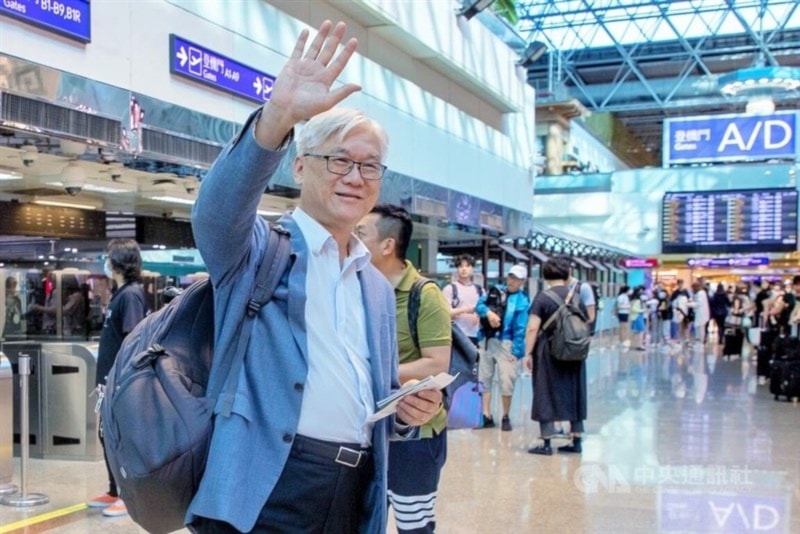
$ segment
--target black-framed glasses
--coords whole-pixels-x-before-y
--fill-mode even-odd
[[[379,163],[371,162],[358,162],[345,157],[333,155],[326,155],[310,153],[304,153],[303,157],[312,157],[325,159],[328,171],[334,174],[343,176],[349,174],[352,170],[354,166],[358,166],[361,177],[366,180],[380,180],[388,167]]]

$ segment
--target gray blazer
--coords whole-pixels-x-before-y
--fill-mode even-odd
[[[199,516],[225,521],[242,531],[251,531],[262,508],[273,490],[287,460],[298,423],[308,368],[308,352],[305,320],[307,259],[308,252],[303,235],[291,216],[285,215],[280,222],[291,232],[292,264],[279,285],[272,300],[262,308],[253,329],[230,417],[217,417],[206,467],[200,487],[187,512],[186,524]],[[216,350],[230,350],[233,333],[251,293],[258,260],[262,255],[269,229],[256,212],[259,199],[285,152],[262,150],[253,137],[253,114],[239,133],[221,154],[205,178],[192,215],[193,230],[198,248],[208,269],[215,293],[215,328]],[[370,353],[373,394],[376,400],[385,397],[398,387],[394,292],[383,276],[371,265],[360,272]],[[375,424],[372,437],[375,463],[375,474],[363,503],[364,516],[360,532],[371,533],[385,530],[388,440],[400,437],[395,431],[394,418],[386,418]]]

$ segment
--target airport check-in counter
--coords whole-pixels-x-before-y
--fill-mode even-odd
[[[5,342],[0,347],[10,360],[15,380],[18,384],[18,363],[20,355],[28,355],[31,359],[31,374],[29,378],[29,450],[31,458],[96,461],[102,459],[103,455],[97,434],[97,418],[95,412],[96,398],[93,394],[96,368],[97,343],[45,342]],[[13,390],[13,407],[14,454],[19,456],[20,432],[19,409],[20,404],[20,388],[16,386]]]

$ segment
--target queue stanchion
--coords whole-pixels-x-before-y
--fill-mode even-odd
[[[596,311],[595,315],[596,325],[596,332],[598,336],[598,341],[597,345],[599,353],[607,350],[604,332],[605,327],[604,314],[604,304],[601,298],[598,298],[596,305]]]
[[[13,454],[13,431],[12,427],[13,413],[13,398],[12,394],[13,380],[13,375],[10,362],[2,351],[0,351],[0,495],[17,492],[17,486],[11,483],[14,469]]]
[[[40,493],[31,493],[27,492],[29,453],[29,394],[28,390],[30,371],[30,356],[20,353],[18,360],[18,365],[20,381],[20,457],[21,479],[20,491],[0,497],[0,504],[15,507],[28,507],[42,505],[49,502],[49,497]]]

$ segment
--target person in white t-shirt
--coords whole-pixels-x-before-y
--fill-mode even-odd
[[[480,327],[480,319],[474,308],[484,292],[482,286],[473,282],[474,266],[475,262],[474,257],[468,254],[462,254],[456,257],[455,265],[457,269],[457,278],[443,288],[444,299],[451,305],[450,315],[453,320],[477,347],[477,340]]]
[[[626,347],[630,345],[630,337],[629,316],[631,311],[630,286],[624,285],[620,287],[615,304],[615,309],[619,324],[619,340],[621,345]]]

